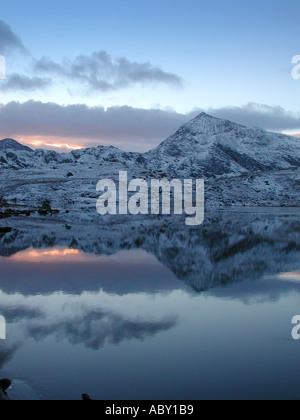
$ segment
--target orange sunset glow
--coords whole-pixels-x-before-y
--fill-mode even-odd
[[[85,148],[83,145],[77,144],[73,141],[69,141],[69,139],[58,138],[56,137],[45,138],[37,136],[19,136],[18,141],[29,146],[31,148],[35,149],[39,148],[46,149],[48,148],[55,149],[60,152],[65,151],[80,150]]]
[[[60,261],[58,260],[67,261],[78,260],[81,254],[84,255],[84,253],[78,250],[70,248],[62,248],[58,247],[53,249],[36,249],[30,248],[21,252],[17,253],[10,258],[10,260],[21,261],[33,262],[50,261]]]
[[[70,150],[76,150],[83,149],[83,147],[79,146],[72,145],[66,144],[48,143],[44,143],[36,141],[31,143],[30,144],[39,148],[39,147],[44,146],[54,147],[55,148],[62,149],[64,148]]]
[[[300,132],[283,132],[283,134],[295,137],[300,138]]]
[[[281,280],[297,282],[300,282],[300,271],[297,271],[293,272],[281,273],[279,276]]]

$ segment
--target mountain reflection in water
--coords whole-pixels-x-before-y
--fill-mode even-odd
[[[252,398],[296,398],[300,380],[296,367],[300,361],[299,344],[291,339],[291,318],[299,312],[300,274],[299,256],[300,246],[299,235],[300,229],[299,214],[282,211],[277,214],[223,213],[208,215],[202,228],[189,228],[166,219],[159,221],[94,226],[34,225],[20,220],[0,228],[0,312],[7,319],[7,340],[0,343],[0,372],[16,378],[30,378],[44,398],[77,399],[83,391],[98,399],[139,399]]]

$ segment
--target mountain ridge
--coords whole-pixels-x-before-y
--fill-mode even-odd
[[[0,151],[9,149],[14,150],[21,150],[31,152],[33,152],[34,151],[30,148],[20,143],[13,139],[9,138],[5,138],[5,139],[0,140]]]
[[[300,140],[294,137],[278,133],[274,133],[258,128],[249,127],[235,123],[229,120],[223,120],[201,112],[197,117],[185,124],[155,148],[145,153],[131,152],[126,152],[112,146],[100,146],[63,153],[41,149],[33,150],[11,139],[0,140],[0,168],[18,169],[39,166],[43,167],[52,164],[66,164],[71,163],[88,164],[92,162],[110,162],[114,164],[121,163],[133,167],[145,168],[151,171],[159,171],[167,176],[174,177],[197,177],[212,178],[226,176],[236,176],[249,172],[254,172],[289,169],[300,166]]]
[[[248,172],[267,171],[276,169],[287,169],[300,166],[300,142],[297,138],[277,133],[272,133],[259,128],[253,128],[241,125],[228,120],[224,120],[202,113],[179,128],[177,132],[169,137],[154,149],[145,154],[148,159],[155,162],[156,167],[174,176],[215,177],[227,175],[238,175]]]

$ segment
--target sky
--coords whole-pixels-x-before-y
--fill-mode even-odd
[[[113,145],[124,150],[143,151],[154,147],[175,131],[182,124],[203,111],[247,125],[300,136],[300,115],[299,102],[300,78],[296,65],[300,59],[300,0],[226,0],[150,0],[87,0],[80,2],[65,0],[11,0],[1,5],[0,28],[0,54],[6,61],[6,80],[0,80],[0,138],[10,137],[36,148],[50,148],[60,151],[99,145]]]

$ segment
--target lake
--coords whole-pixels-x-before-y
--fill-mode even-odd
[[[299,212],[294,209],[278,209],[271,212],[262,209],[258,211],[230,211],[207,215],[202,228],[187,228],[184,224],[166,219],[137,223],[133,221],[106,226],[59,226],[47,221],[42,225],[24,220],[6,221],[0,229],[0,314],[6,318],[8,339],[0,341],[0,377],[7,376],[17,381],[14,390],[17,399],[26,397],[18,383],[26,384],[32,393],[42,399],[79,399],[83,392],[95,399],[114,400],[164,399],[299,399],[300,342],[292,339],[292,318],[300,313],[300,233]]]

